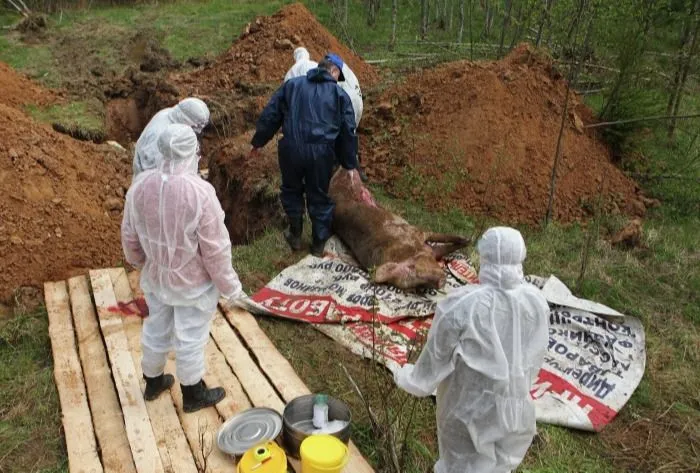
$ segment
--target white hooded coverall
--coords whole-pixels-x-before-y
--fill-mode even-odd
[[[197,137],[190,126],[172,123],[161,134],[157,142],[163,158],[158,168],[141,173],[135,179],[127,194],[121,230],[124,253],[127,261],[141,270],[141,284],[149,310],[149,316],[144,320],[142,336],[142,367],[145,377],[155,377],[163,373],[168,352],[174,348],[176,353],[177,375],[182,385],[195,385],[205,373],[204,351],[209,335],[209,325],[220,295],[229,301],[245,296],[231,262],[231,245],[228,232],[224,224],[224,213],[212,186],[197,175],[198,164]]]
[[[346,63],[343,66],[343,73],[345,80],[337,83],[341,88],[346,91],[350,98],[352,103],[355,116],[356,127],[359,126],[363,111],[363,100],[359,82],[356,76]]]
[[[548,304],[538,289],[524,282],[522,267],[526,254],[523,238],[516,229],[497,226],[488,230],[477,245],[481,260],[480,285],[469,286],[456,290],[439,303],[425,346],[415,365],[407,364],[394,374],[398,387],[416,396],[430,396],[437,387],[437,419],[439,458],[434,467],[434,473],[507,473],[516,468],[524,457],[536,432],[535,408],[530,395],[531,386],[540,369],[548,344]]]
[[[158,144],[158,138],[165,128],[172,124],[182,124],[190,126],[196,133],[200,133],[209,122],[210,114],[208,107],[202,100],[195,98],[186,98],[173,107],[164,109],[155,114],[144,129],[136,143],[133,165],[133,177],[146,170],[157,168],[162,156]]]
[[[310,60],[310,56],[308,50],[303,47],[299,47],[294,50],[293,56],[294,55],[295,64],[289,69],[284,78],[284,82],[297,77],[306,76],[307,72],[312,69],[318,67],[317,62]]]

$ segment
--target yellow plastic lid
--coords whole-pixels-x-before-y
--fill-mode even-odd
[[[274,442],[259,445],[247,451],[243,456],[238,464],[238,473],[287,473],[287,460],[286,455],[282,449]],[[258,454],[259,450],[265,450],[265,454]],[[267,458],[263,463],[259,460]]]
[[[342,441],[331,435],[311,435],[302,442],[300,449],[301,458],[306,460],[312,464],[322,467],[336,467],[343,464],[348,453],[347,447]]]

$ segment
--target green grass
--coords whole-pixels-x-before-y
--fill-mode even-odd
[[[78,128],[95,133],[103,132],[104,122],[103,117],[93,104],[81,101],[77,101],[66,104],[52,105],[48,107],[41,108],[31,105],[27,107],[29,114],[34,118],[39,121],[51,124],[55,123],[59,123],[70,128]]]
[[[59,401],[53,380],[53,372],[46,311],[40,311],[33,313],[22,313],[6,321],[0,321],[0,471],[9,473],[32,472],[50,473],[68,471],[61,429]]]

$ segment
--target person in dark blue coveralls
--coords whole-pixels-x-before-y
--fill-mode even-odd
[[[257,157],[260,149],[270,141],[281,126],[284,137],[278,143],[278,155],[282,179],[281,192],[281,201],[289,220],[289,227],[285,232],[285,239],[294,251],[300,250],[305,206],[304,193],[312,226],[311,254],[321,257],[327,240],[331,235],[331,226],[334,204],[328,194],[329,183],[336,161],[345,169],[352,170],[357,168],[357,140],[355,118],[351,99],[343,89],[337,86],[337,81],[344,79],[342,74],[343,60],[335,54],[328,54],[318,65],[304,76],[288,80],[274,94],[260,116],[252,142],[251,158]]]

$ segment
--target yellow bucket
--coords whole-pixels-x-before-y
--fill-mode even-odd
[[[247,451],[243,456],[239,462],[237,468],[237,473],[287,473],[287,459],[284,450],[278,446],[275,442],[267,442],[259,445]]]
[[[338,473],[342,472],[349,459],[348,447],[342,441],[331,435],[311,435],[304,440],[301,444],[300,450],[301,464],[301,473]]]

